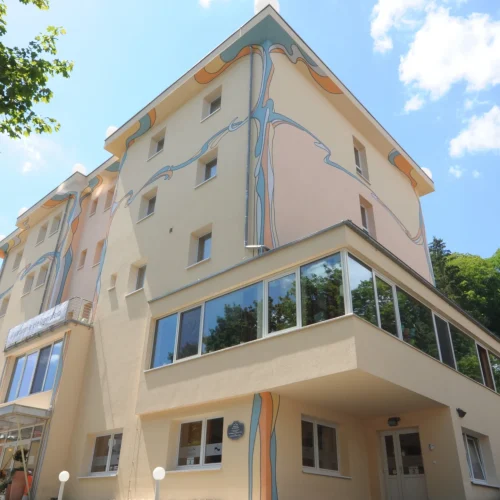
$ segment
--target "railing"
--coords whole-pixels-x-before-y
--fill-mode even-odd
[[[4,351],[43,333],[44,332],[70,320],[90,324],[92,319],[92,302],[78,297],[74,297],[65,302],[54,307],[10,329],[7,338]]]

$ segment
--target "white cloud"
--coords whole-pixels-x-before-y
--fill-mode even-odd
[[[84,165],[80,163],[75,163],[77,164],[74,164],[72,169],[72,173],[74,173],[78,172],[84,175],[86,175],[87,171],[85,166]]]
[[[472,174],[473,178],[477,179],[478,178],[482,175],[481,174],[478,170],[473,170]]]
[[[433,175],[431,170],[429,168],[423,167],[422,169],[427,176],[432,180],[433,179]]]
[[[409,12],[414,13],[425,9],[431,2],[430,0],[379,0],[372,10],[371,35],[374,41],[374,50],[380,52],[387,52],[393,48],[393,43],[391,38],[388,33],[393,27],[397,28],[410,25],[414,25],[415,20],[408,17]]]
[[[465,170],[460,167],[459,165],[454,165],[456,166],[451,166],[449,169],[449,174],[453,176],[458,179],[462,177],[465,171]]]
[[[27,174],[33,170],[33,163],[29,161],[26,161],[23,165],[22,170],[21,170],[23,174]]]
[[[21,208],[20,209],[18,213],[18,217],[19,217],[29,209],[27,207],[23,207]]]
[[[5,239],[6,235],[0,234],[0,241],[4,239]]]
[[[279,0],[254,0],[254,13],[256,14],[262,10],[269,5],[270,5],[278,12],[280,12],[280,7]]]
[[[404,112],[407,113],[418,110],[424,105],[425,101],[420,95],[417,94],[413,96],[405,103],[404,110]]]
[[[119,128],[113,125],[109,125],[106,130],[106,134],[105,138],[107,138],[115,132],[115,131]],[[207,4],[206,6],[208,7],[209,1],[210,0],[205,0]],[[200,0],[200,4],[204,5],[203,4],[203,0]]]
[[[450,9],[441,7],[433,7],[428,10],[424,24],[417,32],[407,54],[401,57],[399,71],[400,79],[404,84],[429,93],[432,99],[438,99],[448,92],[453,84],[463,80],[466,84],[467,91],[478,91],[500,83],[500,21],[495,21],[487,14],[474,13],[467,17],[450,16]]]
[[[211,3],[211,0],[199,0],[199,4],[204,8],[209,8]]]
[[[484,151],[495,150],[500,151],[500,107],[495,105],[487,112],[480,116],[475,115],[470,119],[466,128],[461,131],[457,137],[453,138],[450,142],[449,152],[452,157],[457,157],[461,156],[465,153],[474,153]]]
[[[475,98],[469,98],[465,99],[464,104],[464,110],[469,111],[476,107],[480,106],[489,105],[491,104],[491,102],[487,100],[483,101],[479,100],[476,96]]]

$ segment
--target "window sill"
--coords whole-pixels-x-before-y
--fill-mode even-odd
[[[37,242],[35,246],[36,247],[44,243],[45,239],[44,240]]]
[[[223,465],[219,464],[218,465],[210,466],[194,466],[172,470],[169,470],[165,472],[168,474],[186,473],[197,472],[211,472],[220,471],[222,470],[222,466]]]
[[[138,293],[139,292],[144,291],[144,287],[142,287],[129,293],[125,295],[125,299],[126,298]]]
[[[158,151],[152,155],[146,160],[149,161],[151,160],[164,151],[164,149],[160,149],[162,150]]]
[[[19,266],[18,266],[14,268],[13,267],[12,272],[13,272],[17,271],[19,268]]]
[[[209,257],[207,258],[190,265],[186,267],[186,270],[194,267],[209,261],[211,260],[211,257]]]
[[[372,184],[370,182],[363,174],[359,173],[356,169],[356,172],[357,176],[364,180],[364,181],[370,185]]]
[[[27,292],[22,294],[21,297],[22,298],[30,294],[31,290]]]
[[[316,475],[332,477],[343,479],[352,480],[352,477],[346,476],[344,476],[339,473],[334,471],[322,470],[315,469],[304,467],[303,467],[302,471],[303,473]]]
[[[89,218],[95,215],[97,213],[95,212],[89,214]]]
[[[52,232],[52,233],[49,234],[49,238],[58,233],[59,229],[59,227],[57,230]]]
[[[79,270],[80,270],[84,268],[84,265],[80,266],[76,269]]]
[[[41,284],[36,286],[34,289],[35,290],[36,290],[44,286],[45,284],[45,282]]]
[[[496,486],[488,483],[475,480],[471,480],[471,484],[475,485],[476,486],[480,486],[484,487],[489,488],[500,490],[500,486]]]
[[[111,286],[113,287],[110,287],[106,290],[111,291],[112,291],[116,289],[116,286]]]
[[[0,319],[4,318],[6,314],[7,313],[4,313],[0,315]]]
[[[152,212],[152,213],[145,216],[140,219],[135,223],[138,224],[154,215],[155,213],[156,212]]]
[[[86,476],[82,476],[76,478],[78,479],[92,479],[109,478],[116,477],[118,476],[118,472],[113,472],[115,473],[98,474]]]
[[[101,262],[100,261],[92,265],[92,268],[99,266]]]
[[[111,208],[111,206],[107,206],[109,207],[105,207],[103,212],[106,212],[110,210]]]
[[[196,185],[194,189],[196,189],[204,185],[217,177],[217,174],[213,176]]]
[[[211,117],[221,110],[221,108],[219,108],[213,112],[205,117],[203,118],[202,119],[200,123],[204,123],[203,122]]]

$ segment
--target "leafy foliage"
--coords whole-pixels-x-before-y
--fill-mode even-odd
[[[23,135],[27,136],[33,133],[48,133],[59,130],[60,124],[53,118],[40,116],[34,109],[35,105],[39,103],[49,103],[53,96],[53,92],[47,86],[49,77],[59,75],[68,78],[73,68],[73,62],[49,57],[57,54],[56,43],[59,36],[65,34],[65,30],[61,27],[49,26],[45,32],[35,37],[26,48],[14,47],[8,47],[0,41],[0,132],[8,135],[13,138],[19,138]],[[4,0],[0,0],[0,39],[7,33],[7,25],[6,21],[7,9]],[[49,8],[49,0],[19,0],[24,4],[32,4],[45,11]]]

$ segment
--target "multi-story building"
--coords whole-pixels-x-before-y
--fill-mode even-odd
[[[168,471],[160,486],[160,498],[237,500],[318,499],[463,500],[500,498],[500,340],[434,288],[419,197],[434,191],[433,182],[273,9],[268,6],[107,139],[104,147],[114,156],[87,176],[77,173],[18,218],[16,231],[0,243],[4,258],[0,283],[0,330],[4,344],[0,414],[1,468],[23,467],[21,449],[27,450],[24,463],[33,481],[29,497],[45,500],[57,496],[59,471],[71,473],[64,492],[66,499],[151,499],[154,494],[153,468],[160,466]]]

